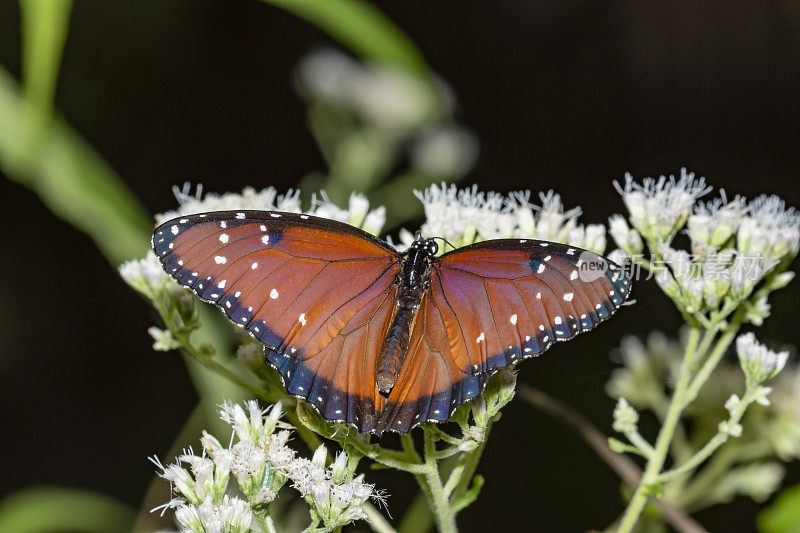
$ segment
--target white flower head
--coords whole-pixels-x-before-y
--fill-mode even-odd
[[[161,471],[158,475],[170,483],[174,490],[186,501],[193,504],[199,504],[207,498],[220,499],[227,489],[229,470],[223,465],[218,465],[212,460],[204,456],[195,456],[191,448],[176,458],[176,463],[163,466],[157,458],[150,459]],[[169,502],[164,506],[157,507],[153,510],[176,506],[175,502],[181,499]]]
[[[576,224],[576,219],[581,215],[581,207],[576,207],[565,211],[560,195],[550,190],[545,193],[540,192],[539,197],[541,202],[541,206],[532,205],[533,209],[537,211],[535,237],[541,239],[559,242],[564,242],[568,233]]]
[[[315,483],[325,479],[325,469],[312,461],[302,457],[298,457],[289,463],[285,468],[285,474],[292,482],[292,486],[305,497],[310,494]]]
[[[441,185],[432,185],[423,191],[415,190],[414,193],[423,204],[426,220],[421,229],[422,235],[443,237],[458,247],[471,243],[476,239],[478,213],[485,201],[483,192],[478,192],[476,185],[469,189],[460,190],[454,185],[448,185],[442,181]]]
[[[656,272],[654,277],[656,282],[665,294],[674,299],[680,297],[680,287],[668,269],[662,268]]]
[[[156,215],[156,222],[160,224],[168,220],[181,216],[206,212],[237,210],[254,210],[271,211],[276,210],[299,211],[299,191],[290,191],[285,195],[279,195],[274,187],[268,187],[259,191],[251,187],[244,188],[241,193],[228,193],[220,194],[210,193],[203,195],[202,186],[198,185],[194,194],[191,193],[191,186],[187,183],[181,188],[173,187],[173,191],[179,204],[179,209]]]
[[[757,341],[753,332],[737,336],[736,347],[742,369],[749,384],[762,384],[775,376],[785,367],[789,355],[789,351],[775,352],[770,350],[765,346]]]
[[[767,259],[762,256],[742,253],[737,253],[729,270],[731,286],[733,293],[738,296],[742,296],[747,295],[754,286],[763,278],[766,273],[774,267],[777,263],[775,259]]]
[[[292,480],[293,485],[304,497],[326,527],[333,529],[359,519],[365,519],[366,515],[363,510],[363,504],[370,498],[383,502],[383,495],[375,491],[374,486],[363,481],[363,476],[354,477],[348,468],[349,460],[345,452],[339,452],[332,464],[326,470],[325,465],[327,450],[323,445],[316,450],[312,461],[302,458],[295,459],[286,469],[286,476]]]
[[[694,214],[690,216],[687,223],[690,236],[694,242],[705,244],[715,247],[719,247],[726,243],[731,236],[737,231],[746,210],[744,198],[737,196],[729,202],[724,190],[720,190],[720,197],[705,203],[700,202],[695,205]]]
[[[643,179],[641,184],[635,182],[632,175],[626,173],[624,187],[615,181],[614,185],[620,193],[629,212],[631,224],[649,241],[656,242],[662,241],[669,242],[686,221],[690,214],[695,200],[709,192],[711,188],[706,186],[704,178],[695,178],[694,173],[687,173],[684,167],[679,178],[662,176],[658,179],[650,178]]]
[[[384,206],[380,206],[370,211],[369,211],[364,219],[361,229],[373,235],[379,235],[383,229],[386,222],[386,209]]]
[[[779,259],[785,256],[795,256],[800,248],[800,214],[793,208],[787,208],[784,201],[776,196],[761,195],[750,202],[747,206],[747,215],[742,219],[737,236],[737,247],[740,252],[750,255],[759,255],[769,259]]]
[[[625,252],[618,248],[609,252],[607,256],[609,260],[618,265],[623,266],[627,265],[630,260],[630,256]]]
[[[118,271],[125,282],[138,291],[151,298],[170,281],[169,275],[167,276],[154,252],[151,250],[147,252],[144,258],[132,260],[122,263],[119,267]]]
[[[154,340],[153,349],[156,351],[168,351],[180,348],[182,344],[177,340],[169,329],[162,329],[154,326],[147,329],[148,332]]]
[[[232,497],[225,495],[219,503],[209,498],[197,505],[187,504],[176,508],[176,520],[182,531],[190,531],[194,533],[207,533],[211,532],[228,533],[244,533],[250,531],[254,516],[249,503],[236,497]]]
[[[622,215],[617,214],[609,217],[609,232],[619,248],[630,255],[635,255],[641,252],[643,248],[643,244],[641,236],[637,230],[629,227],[626,220]]]
[[[362,194],[354,192],[350,196],[347,209],[342,208],[330,200],[326,192],[322,191],[312,196],[312,208],[308,213],[318,217],[334,220],[355,226],[375,235],[379,234],[382,229],[386,219],[385,209],[382,205],[370,211],[368,199]]]

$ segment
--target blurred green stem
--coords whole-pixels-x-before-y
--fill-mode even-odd
[[[679,376],[667,414],[656,441],[653,452],[649,459],[641,480],[622,518],[618,529],[618,533],[628,533],[633,530],[649,497],[659,491],[656,486],[657,478],[663,467],[675,429],[680,419],[684,406],[684,395],[689,385],[690,375],[689,369],[692,363],[698,343],[700,332],[696,324],[691,330],[684,356]]]
[[[22,33],[22,74],[26,104],[21,141],[26,151],[25,157],[32,160],[35,156],[48,127],[48,123],[53,113],[53,103],[62,53],[67,31],[72,4],[71,0],[20,0]]]
[[[405,70],[423,78],[431,78],[430,72],[421,54],[408,37],[373,5],[362,0],[261,0],[284,9],[315,25],[365,59],[378,62],[388,66]]]
[[[698,324],[693,325],[677,382],[667,414],[658,436],[653,454],[649,459],[642,478],[623,516],[618,529],[618,533],[627,533],[633,530],[649,497],[660,492],[662,482],[690,472],[706,460],[727,440],[727,436],[717,435],[682,467],[672,472],[666,479],[662,479],[662,471],[670,445],[684,409],[694,400],[717,366],[733,340],[745,315],[745,305],[739,305],[733,319],[724,328],[724,332],[704,362],[697,374],[692,377],[692,371],[702,359],[713,340],[724,318],[729,312],[727,308],[717,315],[710,330],[706,331],[702,343],[698,346],[700,331]]]
[[[428,504],[425,492],[420,492],[412,502],[406,511],[402,519],[398,528],[398,533],[424,533],[430,530],[433,525],[433,515]]]

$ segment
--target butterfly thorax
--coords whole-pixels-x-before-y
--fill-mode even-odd
[[[376,369],[376,380],[379,391],[388,395],[396,382],[405,359],[415,315],[420,305],[423,295],[430,285],[430,271],[432,262],[438,251],[438,246],[433,239],[417,238],[403,257],[402,270],[398,281],[400,285],[396,296],[394,316],[383,342]]]

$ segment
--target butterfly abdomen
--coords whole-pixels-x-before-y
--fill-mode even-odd
[[[415,315],[419,307],[424,293],[430,285],[430,265],[438,249],[433,239],[419,239],[412,244],[404,259],[400,280],[401,287],[398,293],[396,304],[397,309],[383,342],[376,369],[376,382],[380,392],[386,394],[390,393],[400,374],[408,348]]]
[[[376,380],[379,391],[385,394],[390,393],[400,373],[408,347],[414,316],[419,306],[419,299],[411,297],[400,297],[398,303],[397,310],[390,327],[387,332],[383,342],[378,360],[376,372]]]

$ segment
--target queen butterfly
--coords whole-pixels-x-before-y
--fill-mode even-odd
[[[434,239],[418,238],[404,254],[374,236],[346,224],[305,214],[258,211],[229,211],[190,215],[167,221],[156,229],[151,243],[166,272],[205,301],[219,306],[229,319],[264,344],[267,361],[278,370],[288,393],[310,402],[325,419],[353,424],[360,431],[380,434],[385,430],[404,432],[425,421],[444,422],[460,404],[479,395],[489,377],[500,368],[542,353],[554,343],[588,330],[613,314],[629,295],[630,280],[621,267],[596,254],[567,245],[533,239],[488,240],[436,256],[439,249]]]

